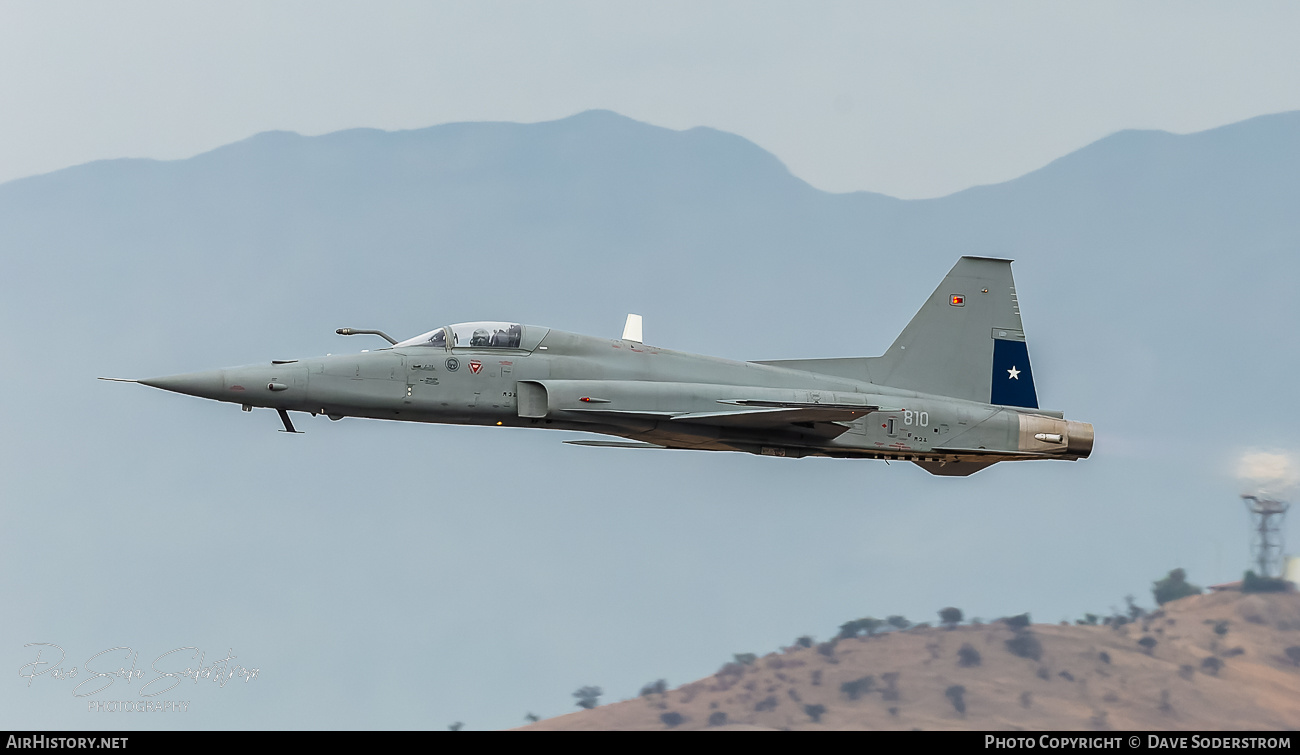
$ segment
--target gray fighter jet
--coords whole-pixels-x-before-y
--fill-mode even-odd
[[[340,335],[371,334],[386,338],[393,346],[357,354],[290,360],[133,381],[173,392],[277,411],[286,432],[297,432],[288,413],[439,423],[559,429],[615,436],[623,440],[573,440],[576,445],[628,448],[734,451],[788,458],[811,456],[912,461],[933,475],[966,476],[999,461],[1087,458],[1094,442],[1091,424],[1064,420],[1063,413],[1039,408],[1009,260],[963,256],[883,356],[743,362],[670,350],[642,343],[640,316],[629,315],[622,339],[609,339],[508,322],[470,322],[441,327],[400,342],[377,330],[338,329]]]

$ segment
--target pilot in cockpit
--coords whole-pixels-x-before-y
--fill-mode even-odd
[[[474,347],[487,347],[492,345],[491,340],[491,334],[489,330],[485,328],[478,328],[474,330],[469,346]]]

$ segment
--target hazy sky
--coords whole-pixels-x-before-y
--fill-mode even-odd
[[[778,155],[799,177],[830,191],[871,190],[909,198],[941,195],[973,185],[1008,180],[1120,128],[1197,131],[1265,113],[1300,109],[1300,57],[1294,53],[1300,6],[1294,3],[1102,2],[1073,3],[657,2],[382,2],[0,2],[0,182],[105,157],[181,158],[272,128],[316,134],[357,126],[402,130],[461,120],[540,121],[601,107],[673,129],[705,125],[741,134]]]

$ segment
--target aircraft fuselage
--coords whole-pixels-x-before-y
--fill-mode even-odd
[[[1087,458],[1094,442],[1092,426],[1040,409],[1009,260],[963,256],[884,355],[877,357],[746,362],[663,349],[642,343],[640,316],[630,315],[622,339],[607,339],[506,322],[472,322],[448,326],[399,342],[378,331],[338,330],[341,335],[368,333],[386,337],[394,346],[352,355],[290,360],[138,381],[158,388],[243,405],[276,409],[287,431],[296,432],[288,412],[420,422],[577,430],[615,436],[627,441],[568,441],[583,445],[738,451],[782,457],[820,456],[909,460],[936,475],[965,476],[998,461]]]
[[[1091,451],[1091,426],[1063,420],[1059,414],[959,400],[801,370],[679,352],[630,341],[547,330],[533,349],[409,346],[224,369],[141,381],[155,387],[241,405],[325,415],[434,423],[546,428],[595,432],[671,448],[740,451],[786,457],[813,455],[911,460],[921,462],[972,462],[1034,458],[1079,459]],[[717,416],[738,400],[788,407],[846,406],[844,418],[824,422],[811,410],[806,422],[788,422],[779,427],[747,423],[742,411],[720,423]]]

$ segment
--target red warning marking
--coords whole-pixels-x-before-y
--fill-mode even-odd
[[[477,374],[481,371],[482,367],[482,362],[479,360],[472,360],[469,362],[469,366],[472,373]]]
[[[239,385],[232,385],[229,390],[234,391],[244,391],[246,390],[243,386]]]

